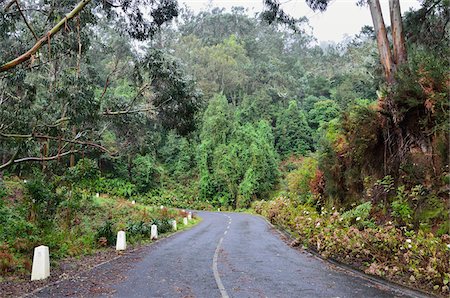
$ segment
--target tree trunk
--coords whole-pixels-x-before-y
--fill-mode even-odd
[[[407,61],[407,54],[404,35],[403,31],[401,13],[399,0],[389,0],[389,5],[391,22],[391,26],[393,42],[394,61],[397,67]]]
[[[386,80],[388,84],[392,84],[394,81],[394,77],[395,67],[392,56],[387,35],[386,28],[384,22],[380,5],[379,0],[369,0],[368,2],[374,26],[375,31],[377,38],[377,43],[381,62],[383,67]]]

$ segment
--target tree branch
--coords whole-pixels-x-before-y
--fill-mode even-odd
[[[22,63],[27,60],[49,40],[53,36],[58,32],[59,32],[66,22],[70,20],[76,16],[91,0],[83,0],[78,3],[74,9],[69,13],[58,23],[54,27],[38,40],[32,48],[23,54],[16,58],[0,66],[0,72],[4,72]]]
[[[0,137],[8,138],[25,139],[48,139],[62,141],[68,143],[77,144],[92,147],[99,149],[104,152],[108,153],[109,155],[114,156],[116,153],[110,151],[106,148],[101,145],[94,143],[85,141],[71,140],[63,138],[46,135],[24,134],[11,134],[1,133],[0,131]]]
[[[19,151],[20,150],[16,150],[16,151],[13,155],[9,161],[2,165],[0,165],[0,169],[1,171],[4,167],[5,168],[14,163],[14,159],[15,159]]]
[[[18,0],[14,0],[16,4],[17,8],[23,19],[28,28],[31,31],[37,42],[39,39],[35,32],[32,28],[28,21],[27,21],[26,17],[21,9],[20,5]]]
[[[18,159],[14,159],[15,157],[6,163],[2,165],[0,165],[0,170],[12,165],[13,164],[30,161],[47,161],[54,160],[67,155],[79,152],[79,150],[71,150],[60,154],[58,153],[57,155],[49,157],[27,157]]]
[[[101,114],[104,115],[108,115],[106,116],[117,115],[131,114],[133,113],[146,112],[154,110],[154,108],[152,107],[150,108],[146,108],[131,110],[130,109],[121,111],[106,111]]]
[[[121,111],[116,111],[112,112],[107,109],[107,111],[103,112],[102,115],[120,115],[124,114],[142,112],[146,111],[150,111],[154,108],[143,108],[139,109],[131,110],[132,106],[136,100],[141,94],[144,90],[148,88],[149,86],[148,84],[144,84],[138,91],[134,98],[132,99],[128,108],[128,109]]]
[[[102,93],[100,98],[103,98],[109,86],[110,82],[110,76],[114,74],[116,72],[118,65],[119,61],[120,60],[116,59],[113,70],[109,73],[106,79],[105,85]]]

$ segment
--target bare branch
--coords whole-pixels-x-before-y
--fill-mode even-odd
[[[12,159],[6,163],[2,165],[0,165],[0,170],[17,163],[32,161],[47,161],[54,160],[67,155],[79,152],[78,150],[71,150],[60,154],[58,153],[57,155],[49,157],[26,157],[18,159]]]
[[[110,81],[110,76],[114,74],[116,71],[118,66],[119,60],[117,59],[116,58],[114,67],[113,69],[108,75],[106,79],[105,85],[102,93],[100,98],[103,98],[106,92],[108,87],[109,87]]]
[[[37,42],[39,39],[35,32],[32,28],[28,21],[27,21],[26,17],[21,9],[20,5],[18,0],[14,0],[16,4],[17,8],[23,19],[28,28],[31,31]]]
[[[41,139],[45,140],[48,139],[62,141],[67,143],[76,144],[92,147],[99,149],[104,152],[108,153],[109,155],[113,156],[117,153],[109,151],[108,149],[101,145],[94,143],[85,141],[81,141],[75,140],[82,134],[79,134],[73,139],[72,140],[64,138],[51,136],[47,135],[27,134],[11,134],[1,133],[0,131],[0,137],[8,138],[25,139]]]
[[[16,151],[13,155],[9,161],[2,165],[0,165],[0,169],[1,171],[4,167],[5,168],[14,163],[14,161],[19,151],[20,150],[16,150]]]
[[[115,111],[107,111],[103,112],[103,115],[111,116],[112,115],[119,115],[130,114],[134,113],[145,112],[154,111],[154,107],[151,107],[147,108],[143,108],[139,109],[131,110]]]

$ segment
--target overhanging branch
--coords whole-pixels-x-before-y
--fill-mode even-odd
[[[2,170],[5,168],[14,164],[25,162],[34,161],[49,161],[54,160],[67,155],[79,152],[78,150],[71,150],[60,154],[58,153],[57,155],[49,157],[26,157],[18,159],[15,159],[15,156],[6,163],[2,165],[0,165],[0,170]]]
[[[53,36],[62,29],[66,23],[77,15],[91,0],[81,0],[72,11],[65,16],[65,17],[43,36],[38,40],[32,48],[23,54],[16,58],[0,66],[0,72],[4,72],[18,65],[31,58],[32,55],[38,50]]]

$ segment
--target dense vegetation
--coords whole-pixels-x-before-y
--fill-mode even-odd
[[[302,28],[306,20],[294,20],[267,1],[267,12],[252,18],[240,7],[229,12],[216,8],[198,14],[171,6],[172,1],[152,1],[152,22],[139,18],[139,1],[120,1],[122,12],[107,1],[94,1],[58,33],[47,39],[40,50],[32,54],[27,61],[7,72],[0,72],[0,171],[0,219],[10,227],[22,227],[24,240],[35,235],[32,225],[70,223],[77,219],[75,210],[100,208],[90,194],[98,192],[147,204],[201,209],[220,208],[236,209],[247,208],[256,200],[278,198],[272,202],[256,202],[255,209],[294,233],[304,245],[315,247],[326,256],[353,256],[360,267],[370,273],[401,280],[406,276],[411,283],[444,294],[448,292],[449,268],[449,145],[448,58],[448,1],[424,1],[421,10],[407,12],[402,20],[408,58],[396,67],[395,75],[387,81],[385,64],[381,63],[377,48],[378,31],[366,26],[359,34],[340,43],[318,46]],[[51,2],[20,1],[29,23],[24,21],[19,4],[0,5],[0,38],[5,46],[0,49],[0,65],[16,57],[36,41],[33,35],[42,35],[76,5],[75,1]],[[15,252],[14,232],[4,228],[1,233],[2,253]],[[361,239],[367,239],[369,248],[358,247]],[[70,234],[79,242],[82,231]],[[176,24],[168,23],[180,13]],[[414,242],[408,251],[407,239]],[[311,4],[328,1],[307,1]]]

